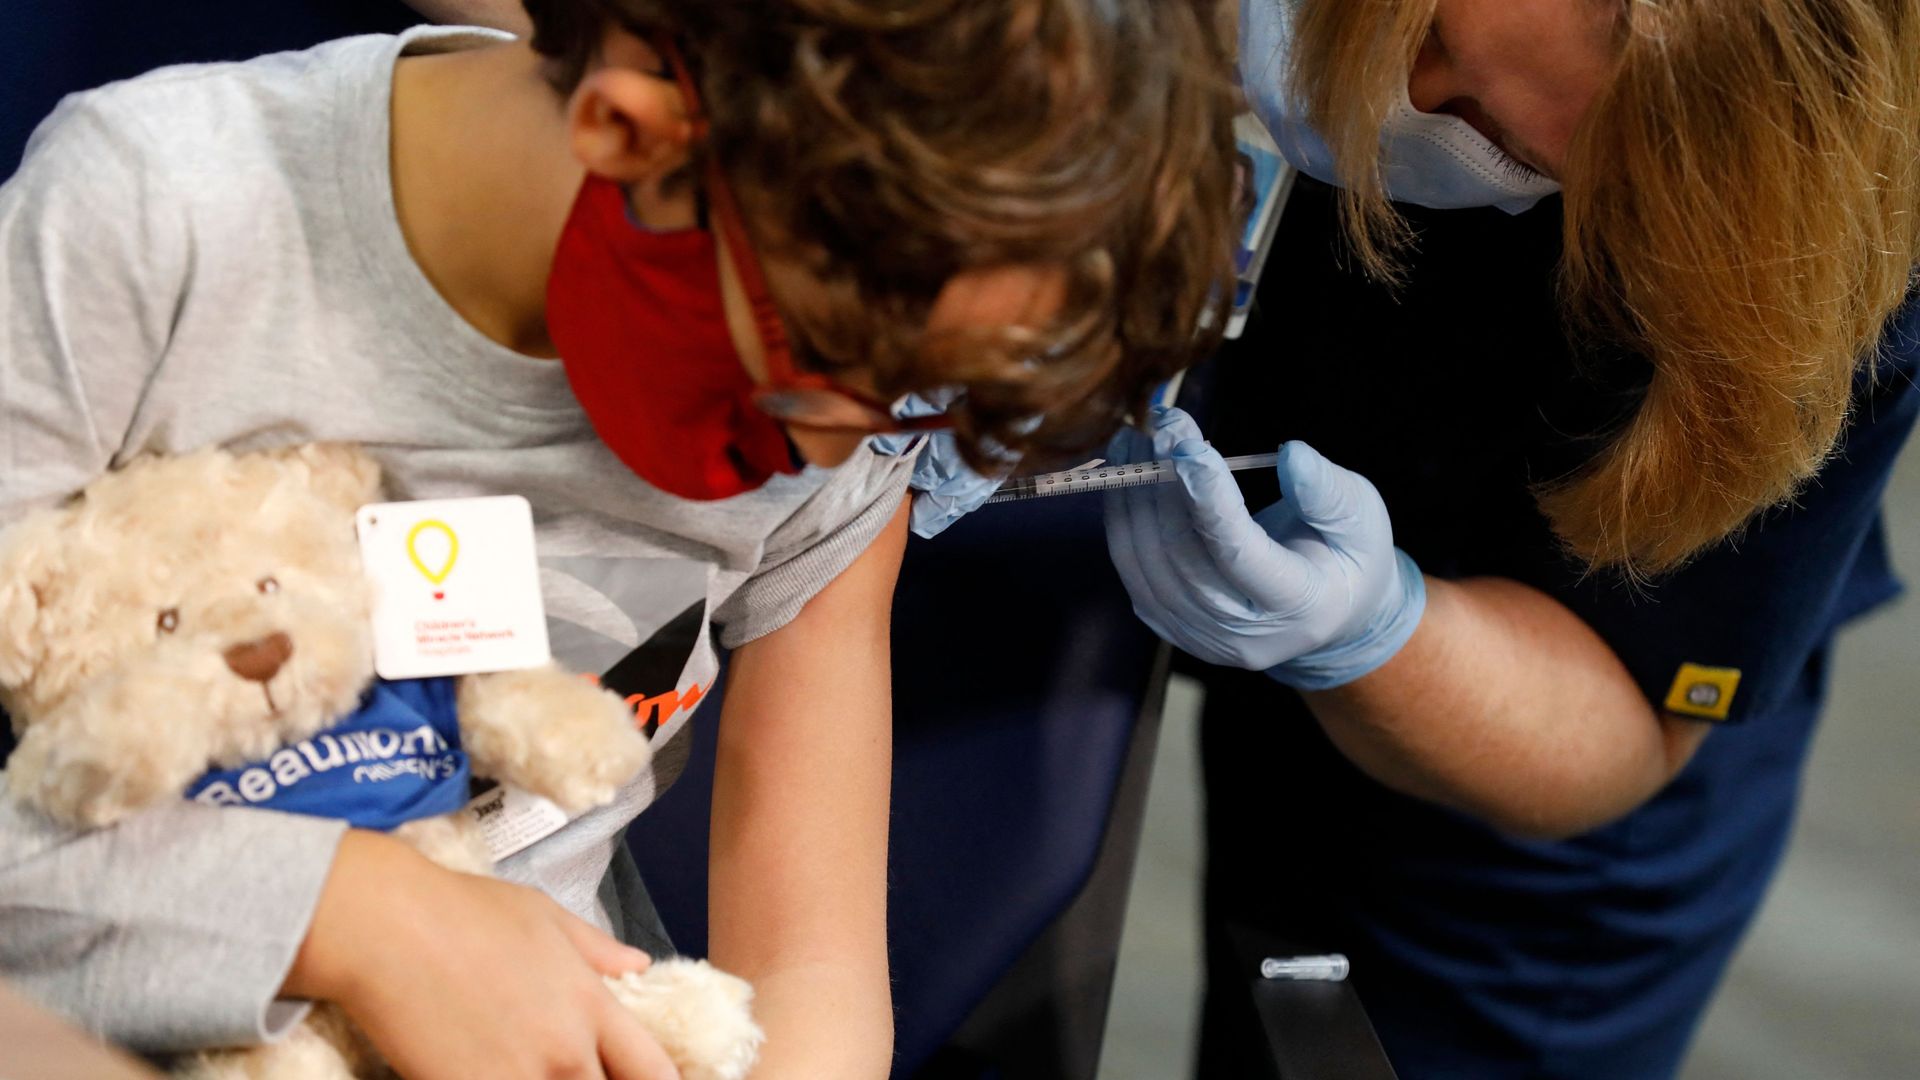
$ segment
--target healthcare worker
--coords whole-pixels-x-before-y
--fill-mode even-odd
[[[1915,261],[1920,120],[1920,3],[1889,0],[1243,0],[1241,76],[1257,112],[1304,179],[1285,213],[1248,335],[1219,358],[1209,431],[1227,454],[1283,447],[1277,474],[1240,488],[1184,412],[1160,411],[1117,443],[1112,456],[1173,458],[1183,482],[1108,496],[1109,551],[1142,619],[1208,668],[1205,720],[1208,988],[1198,1075],[1238,1080],[1271,1074],[1235,934],[1262,933],[1352,955],[1355,986],[1402,1077],[1669,1077],[1783,851],[1836,627],[1896,592],[1883,544],[1880,495],[1919,406],[1920,316],[1901,306]],[[925,533],[967,502],[957,478],[915,508]]]

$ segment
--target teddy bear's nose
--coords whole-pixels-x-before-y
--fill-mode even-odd
[[[293,649],[291,640],[285,632],[276,632],[265,637],[231,647],[222,654],[228,667],[243,679],[264,683],[272,679],[291,656]]]

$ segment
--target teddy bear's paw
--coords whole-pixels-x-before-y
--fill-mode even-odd
[[[78,763],[40,772],[28,766],[9,762],[10,786],[20,798],[56,820],[86,828],[102,828],[119,822],[149,801],[122,790],[110,774],[95,763]]]
[[[168,768],[163,759],[106,753],[81,754],[60,746],[54,738],[34,738],[32,730],[7,763],[9,786],[17,797],[57,820],[87,828],[107,827],[162,800],[177,799],[186,782],[178,768]]]
[[[646,737],[634,726],[632,715],[622,701],[613,695],[596,692],[594,700],[582,700],[581,708],[560,725],[573,728],[577,745],[595,748],[580,757],[556,762],[557,769],[547,777],[552,793],[548,796],[571,815],[611,803],[622,787],[651,763],[652,749]]]
[[[753,988],[746,981],[715,968],[703,960],[670,958],[656,961],[646,972],[605,979],[616,998],[644,1024],[680,1070],[683,1080],[744,1080],[756,1061],[764,1035],[749,1011]]]
[[[474,677],[464,681],[460,694],[461,730],[478,774],[509,783],[553,801],[571,815],[610,803],[620,789],[649,763],[652,751],[622,699],[588,680],[549,668]]]
[[[179,1060],[170,1071],[178,1080],[360,1080],[391,1075],[368,1051],[362,1038],[346,1029],[344,1017],[321,1017],[302,1021],[278,1041],[242,1049],[215,1050],[196,1053]]]
[[[482,830],[464,812],[432,818],[420,819],[403,823],[394,829],[392,835],[413,847],[438,865],[458,872],[486,876],[492,873],[493,861]]]

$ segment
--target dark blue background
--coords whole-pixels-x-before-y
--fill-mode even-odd
[[[425,21],[397,0],[138,0],[9,0],[0,19],[0,177],[13,173],[29,133],[62,96],[173,63],[241,59],[279,50],[304,48],[331,38],[360,33],[391,31]]]

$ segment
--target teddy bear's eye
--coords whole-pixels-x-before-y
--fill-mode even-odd
[[[179,613],[177,608],[170,608],[160,612],[156,621],[157,628],[163,633],[172,633],[177,630],[179,622]]]
[[[270,595],[277,593],[280,589],[280,583],[272,576],[267,576],[260,579],[256,584],[257,590],[262,594]]]

